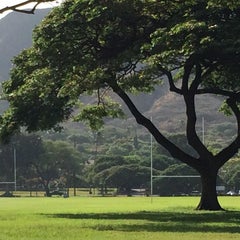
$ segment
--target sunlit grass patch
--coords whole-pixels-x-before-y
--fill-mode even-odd
[[[240,235],[240,205],[239,207],[240,198],[236,197],[220,198],[220,201],[232,211],[221,211],[217,212],[199,211],[194,210],[200,198],[195,197],[157,198],[152,199],[147,197],[127,198],[123,197],[117,198],[95,198],[76,198],[17,198],[11,199],[4,198],[0,199],[0,240],[33,240],[74,239],[99,240],[103,239],[126,240],[178,239],[224,239],[239,239]]]

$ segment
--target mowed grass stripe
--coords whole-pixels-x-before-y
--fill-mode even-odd
[[[194,209],[199,201],[199,197],[156,197],[152,198],[142,197],[109,197],[103,198],[99,197],[78,197],[66,198],[55,197],[51,198],[0,198],[0,240],[13,240],[24,239],[29,240],[78,239],[91,240],[95,239],[100,240],[104,239],[123,240],[130,239],[128,240],[175,239],[221,239],[240,239],[240,197],[220,197],[220,203],[229,211],[223,212],[218,212],[196,211]]]

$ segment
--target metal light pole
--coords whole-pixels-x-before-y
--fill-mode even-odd
[[[150,155],[151,159],[151,198],[153,194],[153,152],[152,147],[153,143],[152,138],[152,134],[151,136],[151,154],[150,152],[151,156]]]
[[[151,140],[150,146],[151,150],[150,148],[150,155],[151,167],[150,165],[151,169],[151,181],[150,185],[151,184],[150,188],[151,188],[150,192],[151,196],[151,201],[152,203],[153,189],[153,137],[151,133],[150,138],[150,142]],[[151,116],[151,120],[152,122],[152,118]]]
[[[16,179],[17,175],[17,171],[16,166],[17,168],[16,163],[16,149],[14,145],[13,146],[13,153],[14,157],[13,155],[14,161],[14,187],[16,192],[17,188],[17,185],[16,182],[17,184]]]
[[[204,117],[202,117],[202,141],[204,145],[205,143],[205,126]]]

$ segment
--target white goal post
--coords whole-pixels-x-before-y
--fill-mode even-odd
[[[153,176],[155,175],[151,175],[151,196],[153,196],[153,178],[200,178],[200,175],[157,175]],[[151,167],[151,171],[152,173],[152,169]]]
[[[16,182],[14,181],[10,182],[12,181],[2,181],[1,183],[0,181],[0,186],[3,185],[4,185],[3,189],[2,187],[0,188],[6,192],[11,191],[14,189],[15,193],[16,191]],[[12,186],[14,187],[9,187]]]
[[[151,179],[150,186],[151,184],[150,189],[150,195],[153,196],[153,178],[200,178],[200,175],[160,175],[156,176],[158,175],[153,175],[153,137],[151,133],[150,138],[150,159],[151,163],[150,164],[151,174],[150,181]],[[203,131],[203,143],[204,141],[204,129]],[[203,122],[203,127],[204,125],[204,119],[202,120]],[[152,118],[151,116],[151,120],[152,122]]]
[[[17,160],[16,149],[14,145],[13,147],[13,163],[14,167],[13,165],[14,170],[13,168],[14,174],[13,172],[14,176],[14,181],[4,181],[0,182],[0,186],[2,183],[2,185],[6,184],[6,185],[10,184],[14,184],[14,189],[16,193],[17,187]]]

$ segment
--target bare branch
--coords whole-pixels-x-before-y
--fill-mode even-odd
[[[28,10],[15,9],[12,11],[14,11],[27,14],[34,14],[35,11],[37,7],[40,3],[36,3],[32,9]]]
[[[0,14],[5,12],[8,11],[13,11],[29,14],[34,14],[34,13],[36,9],[39,4],[49,2],[53,2],[53,0],[26,0],[20,3],[9,6],[7,6],[3,8],[0,9]],[[18,9],[25,6],[31,3],[35,3],[35,4],[30,10]]]

